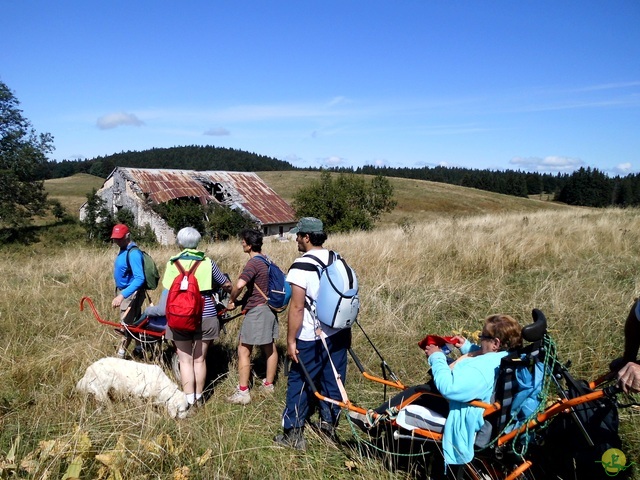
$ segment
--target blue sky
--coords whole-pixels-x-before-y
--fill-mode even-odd
[[[568,173],[582,166],[597,168],[613,175],[640,172],[640,2],[636,0],[530,1],[374,1],[160,1],[20,1],[2,3],[0,78],[15,94],[36,131],[54,135],[53,160],[88,158],[125,151],[185,145],[210,145],[240,149],[285,160],[298,167],[384,165],[396,167],[447,166]]]

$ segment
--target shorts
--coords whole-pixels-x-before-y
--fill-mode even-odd
[[[146,297],[145,290],[139,290],[123,300],[120,306],[120,319],[123,324],[133,324],[141,317],[142,307]],[[123,292],[119,289],[116,290],[116,296]]]
[[[200,329],[193,332],[178,330],[174,330],[169,327],[168,326],[165,332],[165,337],[167,340],[180,341],[193,341],[197,340],[210,341],[215,340],[219,337],[220,325],[217,316],[212,317],[204,317]]]
[[[275,314],[268,305],[264,304],[250,309],[245,316],[243,321],[239,337],[240,343],[251,345],[267,345],[273,343],[274,339],[278,339],[279,329],[277,318]]]

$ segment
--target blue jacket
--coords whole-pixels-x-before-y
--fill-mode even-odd
[[[449,465],[458,465],[470,462],[474,456],[474,443],[476,434],[484,424],[482,408],[470,406],[467,402],[474,400],[479,400],[486,403],[490,402],[500,361],[508,352],[493,352],[471,357],[461,358],[450,368],[443,353],[438,352],[431,355],[428,360],[432,368],[433,379],[438,390],[449,402],[450,410],[445,423],[443,435],[443,447],[445,463]],[[460,349],[463,354],[480,349],[477,345],[472,345],[467,341]]]
[[[129,261],[131,268],[130,270],[127,265],[127,252],[137,245],[133,242],[130,242],[125,249],[121,249],[114,263],[114,278],[116,287],[120,290],[124,298],[128,298],[130,296],[144,285],[145,281],[143,262],[143,255],[138,247],[129,253]]]

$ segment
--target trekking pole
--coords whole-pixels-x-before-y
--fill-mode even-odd
[[[354,321],[359,327],[362,332],[378,356],[381,360],[381,368],[383,373],[383,377],[386,381],[386,377],[387,371],[390,378],[397,383],[401,384],[400,380],[392,370],[367,334],[363,328],[360,324],[358,320]],[[354,356],[353,352],[350,348],[350,353]],[[359,363],[356,361],[357,365]]]
[[[336,400],[326,396],[319,392],[308,371],[301,358],[298,356],[298,364],[301,368],[302,372],[312,391],[317,398],[323,401],[334,404],[342,408],[348,408],[348,403],[341,401]]]
[[[578,416],[574,408],[570,407],[568,410],[571,418],[576,424],[579,430],[585,439],[590,448],[595,445],[592,439],[586,429],[583,423]],[[567,383],[575,384],[568,371],[564,366],[558,364],[560,371],[560,375],[564,378]],[[565,400],[569,400],[568,396],[565,391],[560,384],[556,376],[552,373],[551,377],[552,377],[557,387],[558,391]]]

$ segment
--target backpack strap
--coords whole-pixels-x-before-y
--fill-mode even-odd
[[[345,267],[345,271],[347,275],[349,288],[353,288],[354,287],[355,279],[353,274],[353,270],[349,267],[344,259],[342,259],[338,254],[336,260],[337,260],[341,261],[344,265]]]
[[[252,279],[253,285],[264,298],[266,303],[264,304],[268,304],[269,297],[267,296],[257,284],[255,280],[256,276]],[[265,264],[269,269],[273,263],[265,256],[261,254],[256,255],[252,258],[260,258]]]
[[[201,262],[201,260],[196,260],[191,267],[188,272],[185,271],[179,260],[175,260],[173,263],[178,269],[180,273],[184,276],[188,274],[194,274],[195,271],[198,267]]]
[[[319,277],[321,276],[321,271],[325,269],[334,262],[335,259],[340,257],[334,252],[329,250],[329,260],[327,265],[317,257],[311,254],[306,254],[302,257],[311,259],[318,264],[317,266],[304,262],[295,262],[291,265],[290,269],[296,269],[308,271],[316,271]]]
[[[255,258],[259,258],[268,266],[269,266],[273,263],[267,257],[261,254],[259,254],[254,257]]]
[[[296,269],[307,271],[315,271],[320,279],[321,275],[321,272],[334,262],[336,259],[340,258],[338,254],[330,250],[328,264],[326,264],[316,256],[308,253],[302,256],[305,258],[309,258],[318,264],[317,266],[304,262],[294,262],[290,268],[290,270],[295,268]],[[307,295],[305,295],[305,309],[309,311],[314,316],[312,305],[315,301]]]
[[[327,353],[328,358],[339,390],[344,404],[348,404],[349,402],[348,396],[342,380],[341,376],[338,372],[331,357],[331,353],[326,342],[327,334],[323,331],[320,332],[320,338],[325,349]]]
[[[130,248],[127,249],[126,256],[127,271],[132,271],[130,263],[129,256],[131,250],[136,249],[140,250],[138,246],[136,245],[135,245]],[[143,264],[143,268],[144,270],[144,266]]]
[[[175,260],[173,263],[177,268],[180,274],[184,276],[186,274],[184,269],[181,264],[179,260]]]
[[[317,257],[311,254],[305,254],[304,257],[309,258],[310,258],[315,261],[320,265],[322,269],[324,269],[331,265],[334,261],[340,258],[340,256],[333,251],[331,250],[330,249],[328,258],[328,262],[326,265]]]
[[[129,258],[130,251],[134,249],[138,249],[142,253],[141,249],[136,245],[132,246],[132,247],[127,249],[126,256],[127,271],[129,271],[133,274]],[[145,274],[145,283],[144,283],[142,288],[144,289],[147,300],[152,306],[153,304],[152,300],[146,288],[146,274],[144,271],[144,257],[142,260],[143,272],[144,276]]]

